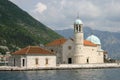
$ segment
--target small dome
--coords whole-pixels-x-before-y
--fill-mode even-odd
[[[75,24],[83,24],[81,20],[80,19],[76,19]]]
[[[96,36],[94,35],[92,35],[88,37],[87,40],[90,41],[95,44],[101,45],[100,39]]]

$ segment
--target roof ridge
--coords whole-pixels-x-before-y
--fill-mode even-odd
[[[16,54],[21,55],[34,54],[55,54],[53,53],[47,49],[43,48],[39,46],[27,46],[27,47],[22,49],[15,52],[13,53]]]
[[[29,54],[28,53],[30,49],[30,46],[28,46],[28,48],[25,54]]]

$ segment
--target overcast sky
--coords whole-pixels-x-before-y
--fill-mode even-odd
[[[108,31],[110,31],[115,32],[120,31],[120,0],[9,0],[13,2],[21,8],[26,11],[32,16],[41,22],[54,30],[57,29],[57,30],[59,29],[63,30],[62,29],[72,28],[73,26],[73,24],[76,18],[78,13],[79,13],[80,18],[83,22],[85,27],[86,26],[91,27],[93,29]]]

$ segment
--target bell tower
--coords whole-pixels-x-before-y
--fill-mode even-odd
[[[74,30],[75,42],[76,44],[80,44],[83,45],[83,24],[81,20],[79,19],[77,19],[74,24]]]
[[[78,17],[74,23],[74,44],[75,48],[74,55],[74,64],[77,64],[82,63],[83,53],[84,37],[82,36],[84,35],[83,32],[83,23],[82,22]]]

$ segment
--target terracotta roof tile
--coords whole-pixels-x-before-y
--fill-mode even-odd
[[[51,42],[46,45],[47,46],[53,46],[65,44],[64,43],[68,40],[64,38],[60,38],[62,39],[58,39]],[[97,45],[87,40],[84,40],[84,46],[92,46],[96,47]],[[75,40],[71,38],[73,42]]]
[[[38,46],[29,46],[25,48],[24,48],[13,53],[11,54],[20,54],[22,55],[27,54],[53,54],[53,53]]]
[[[55,40],[45,45],[48,46],[53,46],[60,45],[64,44],[67,40],[68,39],[62,38]]]
[[[84,46],[92,46],[96,47],[97,45],[87,40],[84,40]]]

